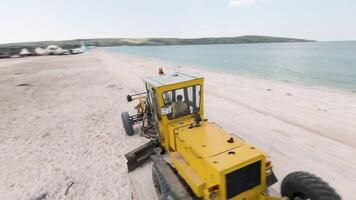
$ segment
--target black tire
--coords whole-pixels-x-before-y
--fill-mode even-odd
[[[122,121],[126,134],[130,136],[134,135],[134,130],[132,125],[131,122],[128,112],[122,112],[121,115]]]
[[[160,200],[161,198],[162,192],[160,183],[159,176],[155,167],[153,165],[152,167],[152,177],[154,186],[156,193],[159,198]]]
[[[297,199],[304,200],[341,200],[341,197],[337,194],[333,188],[332,188],[325,182],[320,178],[312,174],[306,172],[299,171],[293,172],[286,176],[283,180],[281,186],[281,194],[283,197],[287,197],[291,200]]]
[[[168,185],[165,181],[165,180],[156,168],[156,165],[153,165],[152,168],[152,177],[153,181],[157,196],[158,196],[159,200],[180,200],[178,199],[177,199],[175,194],[170,190]]]

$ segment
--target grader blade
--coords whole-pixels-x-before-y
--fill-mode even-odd
[[[132,171],[141,165],[150,158],[150,156],[154,154],[154,148],[157,146],[155,141],[153,140],[150,141],[131,151],[126,154],[125,155],[125,156],[127,160],[128,171],[130,172]]]

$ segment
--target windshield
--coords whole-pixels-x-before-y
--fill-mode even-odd
[[[195,112],[199,112],[200,102],[200,85],[193,85],[195,86],[184,87],[186,88],[181,88],[169,91],[163,93],[163,98],[164,106],[161,111],[162,111],[162,115],[167,115],[168,119],[173,119],[191,114]]]

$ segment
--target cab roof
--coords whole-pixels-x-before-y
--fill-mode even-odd
[[[170,85],[182,82],[198,79],[202,77],[190,75],[179,72],[175,72],[173,73],[167,73],[160,75],[152,76],[143,78],[143,81],[147,83],[153,87],[157,87],[156,88],[161,86]]]

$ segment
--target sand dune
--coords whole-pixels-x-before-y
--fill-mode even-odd
[[[149,199],[155,198],[149,172],[149,164],[132,174],[127,174],[126,161],[123,155],[147,140],[137,135],[130,137],[125,135],[121,123],[120,112],[132,109],[133,104],[125,102],[125,96],[129,93],[144,91],[141,77],[154,74],[159,66],[166,66],[167,71],[179,71],[203,75],[206,83],[205,109],[207,118],[223,126],[226,130],[239,136],[263,149],[271,155],[276,175],[281,179],[288,173],[295,170],[305,170],[317,174],[327,181],[347,200],[356,196],[354,188],[356,182],[356,97],[354,93],[273,81],[177,66],[157,60],[107,52],[97,49],[82,55],[53,57],[35,57],[0,60],[0,199],[130,199],[134,196]],[[273,188],[278,191],[280,186],[276,184]]]

